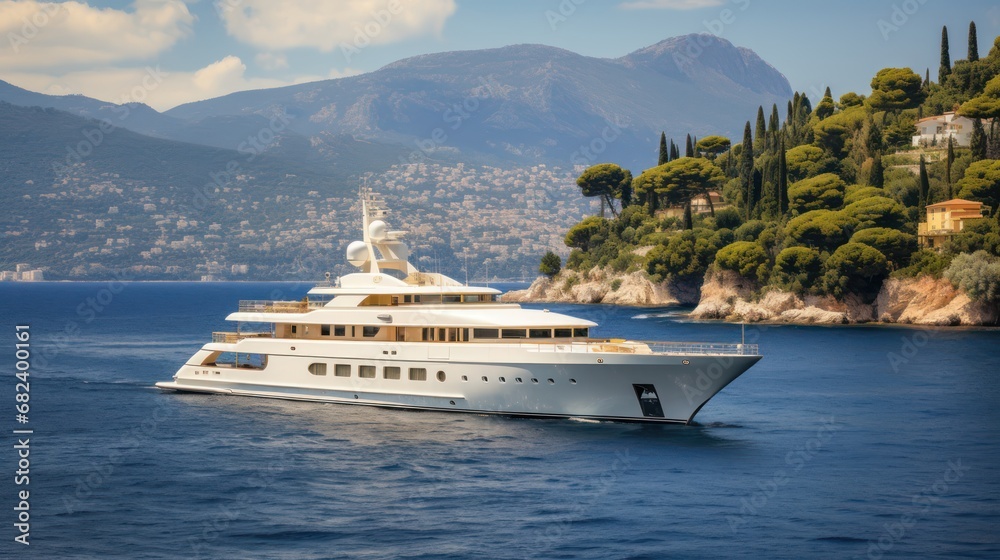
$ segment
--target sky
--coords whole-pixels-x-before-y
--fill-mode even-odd
[[[880,68],[909,66],[922,75],[927,67],[936,77],[942,25],[948,27],[952,60],[966,58],[969,21],[977,23],[980,55],[985,56],[1000,33],[1000,3],[988,0],[865,0],[845,1],[775,0],[99,0],[40,2],[33,0],[0,0],[0,79],[30,90],[53,94],[81,94],[113,102],[144,102],[161,111],[185,103],[248,89],[268,88],[370,72],[399,59],[435,52],[492,48],[523,43],[551,45],[589,56],[617,58],[670,37],[692,33],[711,33],[754,51],[786,76],[794,89],[817,99],[828,86],[836,97],[850,90],[867,95],[872,77]]]

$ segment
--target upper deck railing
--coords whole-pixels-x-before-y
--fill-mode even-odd
[[[262,313],[300,313],[308,311],[311,307],[309,303],[304,301],[286,301],[264,300],[239,300],[239,312]]]
[[[519,343],[520,347],[542,352],[615,353],[657,355],[758,355],[758,346],[754,344],[678,342],[614,340],[600,341],[587,341],[558,343]]]

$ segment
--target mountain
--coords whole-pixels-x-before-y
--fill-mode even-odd
[[[181,105],[166,114],[189,122],[223,116],[272,115],[283,112],[293,117],[289,129],[307,136],[322,133],[346,134],[376,142],[401,143],[409,147],[411,159],[437,158],[442,154],[484,155],[500,159],[547,161],[566,164],[616,161],[643,168],[653,159],[660,130],[671,136],[722,134],[734,137],[742,132],[742,123],[755,114],[758,106],[783,105],[793,94],[786,78],[754,53],[711,35],[701,34],[672,38],[616,59],[594,58],[543,45],[517,45],[494,49],[439,53],[404,59],[367,74],[279,88],[240,92],[218,98]]]

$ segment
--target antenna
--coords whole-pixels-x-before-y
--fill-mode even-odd
[[[465,259],[465,286],[468,287],[469,285],[468,262],[468,253],[467,249],[464,253]]]

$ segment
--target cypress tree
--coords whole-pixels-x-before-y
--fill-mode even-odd
[[[979,60],[977,35],[975,22],[971,21],[969,26],[968,45],[968,62],[974,62]]]
[[[665,132],[661,132],[659,147],[658,161],[657,165],[663,165],[669,161],[669,154],[666,142]]]
[[[692,213],[691,202],[689,199],[684,206],[683,223],[683,229],[688,230],[693,229],[693,218]]]
[[[788,179],[784,138],[780,138],[779,157],[779,161],[777,183],[777,195],[779,212],[782,217],[788,213]]]
[[[929,181],[926,166],[925,159],[922,154],[919,159],[919,169],[918,208],[922,218],[926,211],[926,207],[929,203]]]
[[[695,155],[695,157],[700,157],[701,154],[697,151],[697,144],[698,140],[696,135],[692,135],[692,143],[693,151]]]
[[[768,150],[773,151],[777,150],[778,137],[780,125],[779,124],[779,118],[777,105],[773,103],[771,115],[769,119],[769,143]]]
[[[746,219],[749,220],[753,202],[752,197],[753,180],[752,176],[753,172],[753,145],[750,122],[748,120],[745,125],[740,162],[739,175],[742,188],[744,195]]]
[[[789,100],[787,103],[785,123],[791,125],[791,119],[794,110],[792,100]]]
[[[754,132],[754,143],[753,141],[754,148],[757,152],[761,152],[764,147],[764,142],[766,135],[766,124],[763,107],[759,105],[756,120],[756,124]]]
[[[996,117],[991,120],[989,135],[987,137],[987,157],[990,159],[1000,159],[1000,127],[998,127],[998,122]]]
[[[946,179],[948,200],[952,199],[952,190],[951,171],[955,156],[954,157],[953,137],[949,135],[947,148],[946,169]]]
[[[828,86],[825,88],[824,97],[828,97],[832,99],[832,95],[831,90],[829,86]]]
[[[691,135],[687,133],[686,140],[685,153],[685,157],[694,157],[694,150]]]
[[[670,145],[670,159],[673,160],[679,159],[680,155],[679,154],[679,149],[674,143],[671,138]]]
[[[987,142],[983,125],[980,119],[973,119],[973,129],[970,142],[970,149],[972,157],[972,161],[978,161],[986,158],[987,152]]]
[[[884,184],[884,168],[881,154],[876,154],[873,159],[873,162],[869,177],[869,185],[879,188],[883,188]]]
[[[763,178],[761,171],[755,168],[752,173],[751,190],[751,204],[748,208],[750,215],[754,218],[761,218],[761,209],[759,203],[761,201]]]
[[[951,72],[951,68],[947,27],[943,25],[942,32],[941,45],[940,62],[938,80],[939,84],[944,84]]]
[[[810,101],[805,93],[803,93],[800,98],[800,112],[803,117],[803,123],[808,121],[809,116],[812,112],[813,108]]]
[[[929,72],[929,68],[925,68],[925,78],[922,87],[926,91],[930,86]]]

